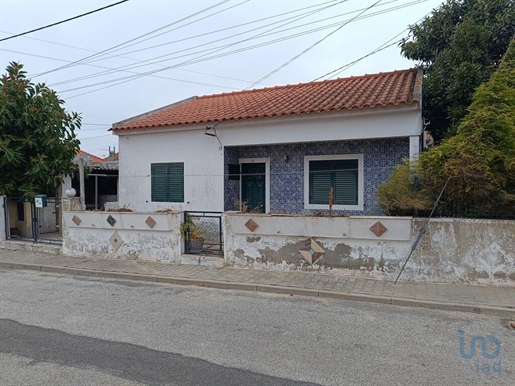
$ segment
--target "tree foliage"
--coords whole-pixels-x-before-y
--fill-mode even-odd
[[[81,118],[77,113],[67,113],[63,107],[64,101],[59,99],[56,93],[43,84],[34,84],[27,78],[22,64],[12,62],[6,69],[6,73],[0,80],[0,193],[12,196],[31,197],[39,193],[51,193],[59,186],[63,173],[74,168],[73,159],[78,151],[80,142],[77,138],[75,131],[80,128]]]
[[[426,189],[420,186],[418,173],[416,168],[409,164],[409,160],[405,159],[403,164],[397,165],[393,172],[385,183],[381,185],[378,190],[378,200],[383,211],[389,215],[404,216],[409,216],[419,211],[425,212],[432,204],[431,198]]]
[[[446,201],[456,207],[468,207],[473,212],[483,216],[492,213],[503,213],[507,215],[515,215],[515,39],[513,39],[498,69],[487,82],[479,86],[474,94],[467,114],[458,126],[456,135],[445,140],[439,145],[421,154],[415,167],[422,189],[421,194],[427,194],[432,200],[436,199],[446,180],[451,178],[445,194]],[[396,172],[381,189],[393,189],[395,183],[406,184],[407,177]],[[388,205],[393,200],[387,201],[379,195],[380,203],[387,212],[392,212]],[[407,193],[399,188],[397,200],[403,200]]]
[[[410,36],[401,43],[401,52],[407,58],[418,61],[425,71],[423,94],[423,106],[424,116],[429,122],[427,128],[438,143],[448,134],[454,134],[458,123],[464,117],[471,102],[473,93],[478,86],[488,80],[497,67],[515,32],[515,0],[448,0],[417,25],[410,26]]]

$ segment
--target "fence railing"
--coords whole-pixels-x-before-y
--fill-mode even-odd
[[[192,238],[189,232],[185,237],[185,249],[186,253],[208,255],[223,255],[222,212],[196,211],[188,211],[184,213],[185,221],[189,218],[193,222],[195,231],[200,238]]]

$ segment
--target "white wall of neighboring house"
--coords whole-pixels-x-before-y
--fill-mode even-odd
[[[412,144],[419,143],[423,125],[420,110],[417,105],[362,110],[285,117],[232,122],[223,122],[215,128],[223,148],[214,137],[205,135],[206,125],[193,125],[174,128],[154,128],[135,130],[124,130],[114,133],[119,135],[120,160],[119,165],[119,205],[138,211],[160,210],[165,209],[203,211],[223,211],[224,205],[223,195],[224,191],[224,167],[223,146],[234,146],[257,145],[379,138],[410,137]],[[184,203],[160,203],[151,201],[151,163],[184,162],[185,185]]]

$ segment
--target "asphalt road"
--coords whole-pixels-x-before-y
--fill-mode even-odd
[[[515,377],[515,330],[510,330],[495,318],[471,314],[318,299],[115,280],[65,276],[26,271],[0,271],[0,385],[193,385],[245,386],[264,385],[513,385]],[[485,337],[485,352],[481,350],[480,337],[473,359],[463,359],[471,355],[469,343],[475,335]],[[500,343],[500,352],[496,358],[490,359],[496,352],[495,338]],[[463,346],[460,354],[460,336]]]

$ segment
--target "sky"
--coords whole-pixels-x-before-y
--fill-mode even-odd
[[[81,113],[83,123],[78,135],[81,142],[81,149],[101,157],[107,156],[109,148],[118,147],[117,137],[108,131],[113,123],[190,97],[342,77],[346,77],[411,68],[418,64],[402,57],[396,41],[408,35],[407,27],[418,22],[441,4],[443,0],[346,0],[320,1],[210,0],[201,1],[149,0],[130,0],[113,7],[46,29],[0,42],[0,69],[3,74],[9,62],[21,62],[34,83],[44,83],[56,91],[65,102],[66,110]],[[121,1],[73,0],[51,1],[0,0],[0,39],[58,22]]]

